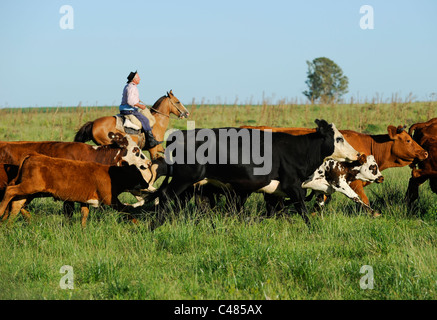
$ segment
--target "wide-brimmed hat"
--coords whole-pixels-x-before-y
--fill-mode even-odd
[[[127,78],[129,82],[133,80],[133,79],[137,73],[137,71],[133,72],[130,72],[129,76]]]

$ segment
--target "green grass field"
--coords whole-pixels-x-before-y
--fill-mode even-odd
[[[293,214],[269,219],[261,219],[264,208],[261,194],[254,194],[249,199],[243,215],[237,215],[223,200],[215,210],[202,214],[193,203],[168,213],[167,222],[151,232],[148,225],[154,220],[153,207],[149,204],[134,211],[140,222],[137,226],[123,219],[122,215],[109,208],[92,209],[85,230],[80,227],[80,212],[76,212],[71,222],[62,216],[62,203],[48,198],[34,200],[29,207],[34,219],[29,223],[20,217],[13,223],[0,224],[0,299],[437,299],[437,197],[426,184],[421,187],[421,196],[412,212],[408,212],[404,200],[411,169],[405,168],[383,170],[386,182],[365,188],[372,206],[383,214],[379,219],[370,218],[343,195],[336,194],[321,216],[311,217],[312,227],[308,228],[300,217]],[[350,129],[373,134],[386,132],[387,125],[411,124],[437,117],[437,102],[393,102],[389,103],[350,104],[321,106],[280,104],[276,105],[186,105],[197,127],[239,126],[243,124],[306,127],[314,127],[314,118],[322,118],[335,123],[339,129]],[[117,113],[116,107],[80,107],[76,108],[0,109],[0,140],[51,140],[72,141],[76,130],[86,121]],[[73,266],[74,290],[60,289],[61,269],[65,265]],[[374,275],[373,289],[361,289],[361,266],[372,266]],[[185,128],[186,121],[174,119],[170,123],[172,128]],[[132,196],[123,193],[122,200],[133,201]]]

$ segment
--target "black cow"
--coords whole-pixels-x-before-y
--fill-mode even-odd
[[[230,128],[223,128],[209,129],[208,135],[202,132],[203,140],[197,138],[203,129],[174,132],[167,140],[166,160],[169,168],[166,178],[157,192],[151,196],[149,200],[159,198],[161,209],[165,206],[168,201],[176,198],[197,183],[206,183],[216,185],[224,185],[228,189],[234,190],[239,196],[241,206],[252,192],[263,192],[278,196],[291,198],[296,209],[301,215],[306,223],[310,223],[306,215],[305,197],[306,193],[300,185],[322,164],[325,158],[330,157],[339,161],[353,161],[358,159],[359,153],[350,146],[333,124],[329,124],[324,120],[315,120],[318,127],[316,132],[307,135],[295,136],[283,133],[261,131],[252,129]],[[220,136],[225,132],[232,132],[239,136],[236,143],[228,145],[227,141]],[[260,164],[260,157],[255,157],[255,150],[264,150],[262,168]],[[248,155],[248,146],[252,144],[252,156]],[[168,182],[171,174],[172,180]],[[267,168],[266,172],[262,171]]]

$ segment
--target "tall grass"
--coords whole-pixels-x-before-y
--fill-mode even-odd
[[[34,200],[29,208],[33,218],[30,224],[20,217],[13,224],[3,223],[0,227],[0,299],[437,299],[437,196],[431,192],[427,184],[421,187],[421,196],[411,213],[403,201],[410,173],[409,167],[384,170],[385,183],[367,187],[366,192],[374,208],[383,214],[379,219],[370,218],[345,197],[336,193],[322,215],[311,217],[311,229],[293,212],[270,219],[263,219],[265,207],[260,194],[250,196],[244,212],[238,214],[222,200],[214,210],[203,212],[193,203],[173,207],[165,223],[151,232],[149,226],[156,220],[153,207],[150,203],[134,211],[140,222],[134,226],[111,208],[92,209],[86,229],[80,228],[80,213],[76,211],[71,221],[62,216],[62,203],[47,198]],[[412,124],[437,116],[436,102],[415,103],[395,99],[387,104],[376,100],[368,103],[321,106],[289,104],[227,105],[192,104],[187,106],[197,127],[237,126],[246,124],[261,125],[314,127],[314,118],[323,118],[336,124],[338,128],[373,133],[385,133],[387,125]],[[0,140],[51,140],[72,141],[75,131],[86,121],[117,113],[117,107],[78,107],[74,108],[0,109]],[[59,271],[62,265],[72,265],[74,272],[74,290],[62,290],[59,285],[62,275]],[[374,289],[363,290],[359,285],[362,265],[371,265],[374,271]],[[170,127],[185,128],[185,121],[172,119]],[[130,195],[123,194],[122,201],[134,201]],[[307,207],[314,206],[314,199]]]

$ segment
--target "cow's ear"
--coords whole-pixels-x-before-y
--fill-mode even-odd
[[[388,134],[391,140],[394,140],[397,134],[397,128],[391,125],[390,124],[387,128]]]
[[[324,135],[328,132],[329,128],[329,125],[325,120],[321,119],[323,120],[316,119],[315,122],[318,125],[317,132],[319,132],[323,135]]]

